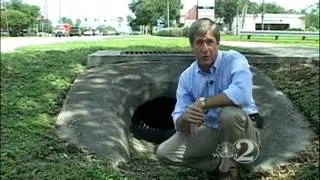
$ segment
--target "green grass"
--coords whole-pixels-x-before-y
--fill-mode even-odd
[[[266,42],[279,44],[298,45],[308,46],[315,47],[319,47],[319,37],[306,37],[305,41],[304,39],[303,41],[301,37],[291,36],[279,36],[279,39],[277,40],[276,41],[274,36],[260,36],[262,35],[256,36],[251,36],[250,40],[245,36],[226,35],[222,35],[221,39],[223,40],[221,41],[237,41],[256,42]]]
[[[141,36],[137,37],[121,38],[122,37],[114,38],[107,38],[102,40],[92,41],[77,41],[61,43],[42,45],[38,45],[26,47],[18,48],[18,51],[22,50],[24,51],[37,50],[41,51],[48,50],[65,50],[79,48],[90,48],[94,47],[103,49],[114,50],[164,50],[171,51],[169,50],[182,51],[187,51],[191,52],[188,39],[184,37],[174,38],[167,37],[145,36]],[[221,49],[235,49],[242,52],[252,52],[246,48],[230,47],[221,46]]]
[[[92,154],[82,151],[72,145],[58,139],[55,133],[55,117],[62,105],[64,99],[75,78],[81,74],[85,73],[85,68],[87,55],[101,49],[160,50],[190,50],[186,39],[182,38],[157,38],[153,39],[147,38],[131,38],[129,39],[107,39],[103,41],[91,42],[71,42],[62,44],[48,45],[25,48],[13,53],[1,53],[1,179],[132,179],[133,175],[116,171]],[[146,166],[152,169],[156,172],[158,179],[187,179],[191,176],[196,176],[199,172],[152,166],[148,163],[157,163],[149,159]],[[148,177],[153,177],[150,173],[146,177],[145,171],[138,176],[142,179]],[[144,158],[137,156],[132,157],[137,161],[143,162]],[[306,107],[318,107],[318,104],[311,104]],[[303,98],[297,101],[298,104]],[[285,77],[290,79],[290,75]],[[223,47],[225,50],[229,47]],[[313,101],[310,103],[317,103]]]
[[[310,123],[312,128],[318,135],[320,123],[319,116],[320,112],[319,107],[319,62],[314,62],[310,64],[271,64],[255,65],[260,69],[264,71],[273,81],[276,87],[287,95],[292,101],[294,105],[306,118]],[[284,168],[280,169],[279,173],[291,179],[319,179],[320,175],[319,170],[319,136],[312,141],[314,142],[290,161],[291,163]],[[298,167],[295,164],[303,164]]]
[[[310,122],[315,131],[319,133],[319,129],[320,123],[319,116],[320,112],[319,107],[319,63],[314,61],[314,64],[291,64],[276,65],[268,64],[257,66],[265,71],[268,76],[272,79],[278,89],[282,91],[292,100],[294,104],[303,114]]]

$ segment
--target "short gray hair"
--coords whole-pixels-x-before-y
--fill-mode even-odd
[[[196,37],[196,36],[204,34],[206,34],[208,31],[211,32],[216,39],[219,44],[220,40],[220,32],[218,24],[212,20],[208,18],[202,18],[194,22],[191,26],[189,30],[189,41],[191,46],[193,46],[194,41]]]

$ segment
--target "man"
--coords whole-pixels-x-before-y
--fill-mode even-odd
[[[245,57],[236,51],[219,51],[220,39],[220,32],[217,24],[208,18],[202,18],[193,23],[190,28],[189,35],[189,40],[191,47],[196,59],[180,76],[176,94],[177,101],[174,111],[172,115],[177,132],[166,141],[159,145],[156,154],[160,162],[167,164],[189,167],[194,168],[208,172],[213,172],[218,170],[220,179],[233,177],[231,178],[236,179],[237,174],[236,163],[232,158],[217,158],[211,154],[215,152],[218,145],[224,142],[233,143],[242,138],[249,138],[258,143],[259,143],[259,134],[249,116],[251,114],[257,114],[258,111],[252,95],[252,74],[249,68],[249,65]]]

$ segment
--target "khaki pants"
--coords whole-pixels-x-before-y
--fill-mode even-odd
[[[222,142],[228,142],[233,143],[242,138],[249,138],[260,144],[260,139],[258,130],[254,126],[248,115],[241,109],[236,107],[223,107],[219,118],[221,123],[219,129],[215,130],[205,126],[206,125],[200,125],[197,136],[192,136],[181,132],[177,132],[167,140],[161,144],[159,146],[157,150],[156,155],[159,161],[164,164],[180,166],[198,169],[204,171],[214,171],[218,166],[220,162],[220,158],[214,157],[211,153],[215,153],[218,145]]]

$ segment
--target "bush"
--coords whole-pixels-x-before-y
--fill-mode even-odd
[[[157,31],[156,34],[158,36],[175,37],[188,37],[189,29],[188,27],[184,27],[182,28],[167,28]]]
[[[305,31],[303,29],[299,28],[291,28],[287,29],[287,31]]]
[[[5,32],[1,31],[1,37],[9,37],[10,36],[9,32]]]

